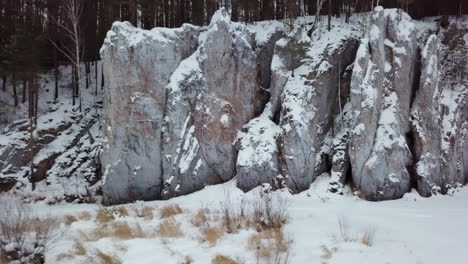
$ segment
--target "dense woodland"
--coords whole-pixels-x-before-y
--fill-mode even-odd
[[[14,105],[29,98],[36,100],[29,100],[32,104],[37,101],[37,74],[47,70],[56,69],[56,78],[59,78],[58,66],[63,65],[79,65],[85,62],[87,75],[91,70],[90,63],[99,60],[99,49],[113,21],[130,21],[133,25],[147,29],[155,27],[178,27],[185,23],[200,25],[208,24],[213,13],[219,8],[223,6],[231,10],[233,20],[249,23],[254,21],[290,18],[305,15],[316,15],[318,2],[322,2],[321,15],[344,16],[346,20],[352,13],[371,10],[377,4],[387,7],[400,7],[416,18],[441,15],[460,15],[467,12],[468,3],[463,0],[337,0],[0,0],[0,84],[4,91],[9,82],[13,88]],[[75,10],[71,10],[70,3],[77,4]],[[59,98],[58,88],[56,84],[55,98]],[[76,94],[80,91],[76,83]],[[75,79],[80,78],[79,71]],[[30,109],[37,108],[30,104]]]

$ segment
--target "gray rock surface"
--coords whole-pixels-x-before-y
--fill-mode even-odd
[[[444,44],[439,51],[437,43],[445,36],[458,36],[456,64],[466,58],[464,35],[458,31],[431,37],[424,48],[421,61],[417,43],[418,30],[408,15],[398,10],[384,10],[378,6],[369,16],[368,26],[364,27],[352,23],[334,27],[328,33],[318,27],[310,39],[306,34],[307,28],[300,24],[289,26],[282,22],[272,22],[268,32],[262,30],[263,24],[245,25],[231,22],[227,12],[221,9],[214,16],[209,26],[200,28],[186,25],[178,29],[157,28],[150,31],[136,29],[126,23],[115,23],[107,38],[102,50],[108,80],[104,116],[105,140],[101,157],[104,172],[103,191],[108,203],[122,202],[138,199],[165,199],[199,190],[206,185],[224,182],[237,176],[237,186],[246,192],[264,183],[296,193],[307,189],[318,175],[329,171],[331,176],[329,191],[341,193],[349,175],[353,186],[369,200],[399,199],[414,186],[426,197],[435,191],[445,193],[467,180],[467,107],[465,78],[466,67],[454,74],[456,67],[439,69],[432,63],[441,64],[446,54],[453,54],[450,44]],[[435,167],[425,176],[424,167]]]
[[[422,49],[421,72],[420,84],[412,106],[412,117],[411,121],[416,165],[417,188],[419,193],[426,197],[439,193],[449,193],[466,182],[467,170],[467,154],[468,144],[467,139],[468,133],[467,129],[468,123],[468,92],[466,88],[468,81],[466,74],[468,70],[466,66],[468,46],[466,42],[461,40],[466,35],[466,30],[459,28],[455,24],[451,24],[448,30],[440,32],[439,35],[431,35]]]
[[[104,100],[103,129],[105,137],[101,157],[104,171],[102,188],[106,199],[105,203],[114,203],[132,200],[143,200],[160,199],[163,180],[161,149],[161,134],[163,122],[166,98],[165,86],[168,84],[170,77],[181,61],[192,53],[197,45],[199,31],[197,27],[186,25],[174,30],[159,28],[148,31],[134,28],[129,22],[116,22],[109,33],[101,50],[105,71],[107,92]]]
[[[407,168],[413,162],[406,138],[409,128],[409,118],[411,97],[415,75],[417,50],[416,41],[416,29],[409,16],[404,13],[400,14],[395,10],[383,10],[379,6],[371,16],[371,24],[367,37],[362,40],[356,57],[351,84],[351,100],[354,118],[354,123],[350,138],[350,144],[349,149],[352,168],[352,179],[354,184],[367,199],[374,200],[395,199],[401,197],[410,190],[410,175]]]

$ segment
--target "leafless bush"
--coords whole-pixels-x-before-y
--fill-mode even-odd
[[[240,215],[240,211],[245,209],[237,209],[233,204],[231,200],[230,193],[229,191],[225,191],[225,197],[224,201],[220,203],[220,209],[222,217],[222,224],[225,229],[227,233],[236,233],[241,227],[241,221],[242,219]]]
[[[5,263],[44,263],[45,259],[45,253],[54,240],[58,238],[60,234],[56,229],[58,221],[50,217],[44,218],[36,218],[32,216],[30,208],[18,201],[10,198],[0,197],[0,205],[2,212],[0,215],[0,253]]]
[[[289,258],[291,247],[292,241],[285,237],[284,230],[276,228],[271,228],[258,233],[253,234],[249,239],[248,244],[250,249],[254,251],[256,256],[257,264],[261,261],[265,261],[268,263],[281,264],[285,264],[289,262]]]

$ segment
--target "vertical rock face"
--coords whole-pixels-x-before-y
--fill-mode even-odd
[[[368,27],[364,28],[355,23],[341,24],[327,32],[319,28],[308,37],[306,22],[287,25],[281,21],[247,26],[231,22],[227,12],[221,9],[214,16],[209,26],[200,28],[186,25],[178,29],[157,28],[151,31],[136,29],[126,23],[115,23],[106,40],[101,53],[105,63],[107,90],[104,115],[105,142],[101,156],[104,172],[103,192],[109,204],[138,199],[165,199],[199,190],[206,185],[224,182],[236,176],[238,187],[246,191],[264,183],[296,193],[307,189],[320,173],[331,172],[329,191],[339,193],[350,175],[352,183],[369,200],[397,199],[416,186],[424,197],[436,192],[444,193],[468,179],[468,141],[466,73],[467,47],[464,29],[442,32],[429,38],[420,52],[417,45],[417,29],[409,16],[398,10],[384,10],[378,6],[369,16]],[[438,67],[447,61],[452,62],[450,67]]]
[[[337,105],[339,76],[343,73],[348,65],[352,63],[357,45],[358,34],[349,28],[341,31],[333,28],[333,41],[325,37],[314,40],[309,39],[302,30],[290,32],[288,36],[278,41],[273,58],[271,84],[269,88],[271,96],[270,102],[261,116],[251,121],[245,126],[246,132],[240,134],[240,149],[237,164],[237,185],[244,190],[249,190],[261,183],[269,183],[278,188],[286,187],[293,192],[299,192],[309,188],[316,176],[316,159],[325,142],[325,137],[331,128],[335,113],[338,109]]]
[[[253,35],[245,26],[231,22],[229,16],[224,9],[215,14],[207,30],[204,34],[202,42],[195,53],[181,63],[177,70],[173,74],[167,89],[168,95],[162,144],[164,157],[163,167],[165,184],[163,196],[170,197],[186,193],[202,188],[206,185],[224,182],[233,178],[236,172],[235,165],[237,154],[234,148],[233,143],[239,129],[254,117],[254,104],[253,100],[257,89],[256,74],[256,55],[252,47],[253,43]]]
[[[422,64],[420,83],[419,89],[416,93],[415,100],[412,107],[412,126],[414,138],[414,149],[415,157],[418,161],[416,164],[417,181],[418,189],[421,195],[426,196],[431,196],[434,186],[442,186],[442,176],[439,162],[441,150],[441,111],[440,107],[441,93],[439,85],[439,72],[440,56],[439,52],[440,46],[439,41],[436,35],[431,35],[429,38],[422,51],[421,66]]]
[[[202,188],[206,185],[224,182],[235,176],[235,162],[237,155],[233,143],[239,128],[253,118],[254,107],[253,99],[257,89],[256,76],[256,55],[252,48],[253,34],[243,25],[232,23],[226,11],[222,10],[215,14],[209,27],[202,32],[199,28],[186,25],[179,29],[155,29],[151,31],[136,29],[127,23],[115,23],[107,38],[101,53],[105,63],[107,82],[106,110],[104,114],[106,139],[101,159],[105,166],[103,190],[109,203],[140,199],[160,199],[188,193]]]
[[[105,104],[103,126],[105,137],[101,159],[104,166],[103,192],[109,203],[125,201],[136,199],[159,199],[162,188],[161,151],[160,141],[166,98],[166,86],[172,73],[183,59],[188,56],[196,48],[198,31],[196,27],[186,25],[179,29],[172,30],[155,28],[151,31],[146,31],[134,28],[131,24],[116,22],[108,33],[107,37],[101,52],[104,63],[107,93],[104,100]]]
[[[412,106],[412,117],[411,121],[414,139],[417,183],[417,189],[422,196],[430,196],[437,193],[446,193],[466,182],[466,177],[468,173],[467,153],[468,145],[467,139],[468,133],[467,129],[468,123],[468,92],[466,88],[468,81],[466,74],[468,70],[466,67],[468,43],[460,41],[466,36],[467,31],[452,24],[447,32],[438,33],[442,38],[442,44],[438,35],[431,35],[422,49],[422,68],[419,89],[416,94],[415,100]]]
[[[408,15],[392,10],[384,10],[378,7],[372,15],[370,30],[367,38],[362,39],[356,58],[351,84],[351,92],[350,96],[353,110],[354,122],[350,140],[350,156],[352,167],[353,184],[370,200],[395,199],[400,197],[410,189],[410,175],[407,168],[412,162],[411,154],[405,137],[409,130],[408,124],[410,109],[410,103],[414,80],[417,49],[416,44],[416,32],[415,27]]]

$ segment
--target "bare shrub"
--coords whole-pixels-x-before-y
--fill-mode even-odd
[[[202,237],[203,241],[207,241],[210,245],[211,246],[215,246],[218,240],[222,237],[224,233],[221,227],[207,227],[202,229]]]
[[[281,196],[281,194],[271,192],[267,193],[259,192],[258,198],[252,201],[252,221],[257,231],[261,231],[263,229],[281,229],[287,223],[289,218],[288,209],[289,202]]]
[[[34,218],[31,214],[30,208],[18,201],[5,197],[0,197],[0,208],[2,208],[2,214],[0,214],[0,255],[5,263],[44,263],[45,259],[45,253],[50,245],[58,238],[60,234],[56,229],[58,225],[58,220],[49,217],[45,218]]]
[[[240,210],[236,209],[232,203],[231,200],[230,193],[229,191],[225,191],[225,198],[223,202],[221,202],[220,206],[220,210],[222,217],[222,224],[227,233],[236,233],[241,227],[241,223],[242,219],[240,216]]]
[[[180,230],[180,223],[176,222],[174,218],[170,218],[163,221],[159,224],[156,231],[159,236],[167,238],[170,237],[182,237],[183,235],[181,231]]]
[[[223,255],[217,255],[212,259],[211,263],[214,264],[238,264],[238,262],[234,260],[233,259]]]
[[[176,204],[174,205],[170,205],[166,206],[161,209],[160,214],[161,218],[167,218],[172,217],[176,215],[180,214],[184,211],[180,208],[180,206]]]
[[[271,228],[255,234],[251,235],[248,242],[249,249],[253,250],[255,253],[257,261],[264,260],[269,262],[267,263],[288,263],[289,259],[290,249],[292,242],[286,238],[282,229],[275,228]]]

